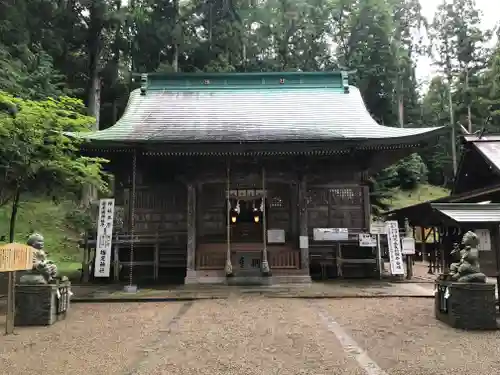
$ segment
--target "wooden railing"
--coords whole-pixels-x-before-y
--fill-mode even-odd
[[[227,249],[226,244],[199,244],[196,253],[196,268],[202,270],[223,269],[225,265],[226,255]],[[294,249],[287,245],[282,246],[270,246],[268,249],[268,258],[270,267],[276,269],[300,269],[300,251]],[[262,251],[262,244],[247,244],[241,243],[239,244],[232,244],[231,249],[232,255],[240,253],[254,252],[258,252]]]
[[[274,269],[278,268],[283,269],[296,269],[300,268],[300,252],[295,250],[284,250],[273,252],[272,250],[268,253],[270,269]]]
[[[226,252],[217,251],[208,251],[204,252],[196,252],[196,268],[202,270],[206,270],[223,269],[225,265]]]

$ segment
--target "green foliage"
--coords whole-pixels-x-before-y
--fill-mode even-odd
[[[83,228],[79,225],[68,220],[68,216],[73,212],[77,212],[80,208],[70,200],[63,199],[57,204],[50,199],[42,197],[34,197],[27,194],[24,200],[20,203],[17,218],[15,234],[16,241],[24,243],[32,232],[37,232],[42,233],[45,238],[45,247],[49,253],[49,257],[57,263],[59,268],[64,272],[68,269],[73,270],[81,266],[82,254],[78,247],[78,243]],[[0,235],[8,239],[10,217],[11,213],[10,206],[0,207]]]
[[[451,125],[448,95],[452,96],[454,120],[468,127],[470,111],[473,131],[485,126],[487,131],[500,131],[500,47],[491,50],[486,47],[491,33],[480,29],[480,16],[473,0],[443,0],[432,21],[424,18],[419,0],[268,0],[260,1],[186,0],[130,0],[127,7],[121,0],[70,1],[18,0],[0,2],[0,90],[15,96],[0,95],[0,121],[7,127],[0,130],[2,147],[9,135],[16,141],[0,151],[0,163],[4,169],[11,154],[14,174],[24,176],[21,187],[46,192],[67,189],[74,192],[83,180],[102,185],[98,166],[102,161],[74,157],[77,143],[60,133],[61,129],[84,128],[94,123],[83,115],[83,110],[99,118],[98,124],[101,129],[114,124],[124,109],[130,89],[138,83],[132,82],[130,72],[211,71],[215,72],[325,70],[343,67],[351,70],[352,83],[359,87],[369,111],[376,120],[388,126],[399,126],[399,107],[405,108],[401,122],[415,126]],[[373,202],[380,201],[396,186],[407,189],[427,180],[432,184],[450,186],[453,180],[450,137],[443,137],[438,145],[420,152],[420,158],[413,156],[375,175],[371,186]],[[431,58],[440,70],[425,93],[420,92],[415,76],[415,60],[431,48]],[[87,104],[86,110],[79,104],[67,111],[78,114],[75,119],[67,115],[64,100],[54,99],[63,95],[75,97]],[[433,41],[427,46],[418,37],[427,31]],[[16,179],[9,175],[5,185],[10,193]],[[26,163],[43,153],[47,162]],[[43,144],[42,138],[50,129],[52,133]],[[0,204],[10,195],[0,194]],[[53,181],[44,186],[38,181]]]
[[[449,190],[444,188],[426,184],[421,184],[418,188],[411,190],[402,190],[398,188],[394,188],[389,191],[389,197],[383,202],[392,209],[396,209],[405,207],[449,196],[450,192]]]
[[[62,192],[79,192],[83,184],[91,184],[101,190],[107,189],[107,184],[101,167],[104,160],[82,156],[79,151],[79,141],[68,136],[66,132],[81,131],[88,130],[95,119],[82,114],[84,108],[81,101],[66,97],[37,101],[18,98],[4,92],[0,92],[0,108],[8,108],[0,113],[0,174],[1,178],[0,197],[1,206],[10,201],[16,193],[25,191],[43,193],[56,196]]]
[[[427,182],[427,175],[428,171],[426,166],[421,157],[417,154],[412,154],[412,155],[404,159],[399,162],[393,167],[396,173],[397,177],[397,183],[401,188],[403,190],[408,190],[415,189],[419,184]]]
[[[388,210],[390,206],[389,202],[393,193],[394,189],[398,189],[402,191],[411,191],[416,189],[422,184],[427,183],[427,168],[421,157],[417,154],[413,154],[408,157],[400,161],[394,165],[379,172],[369,180],[370,196],[372,207],[372,214],[377,216],[382,212]]]

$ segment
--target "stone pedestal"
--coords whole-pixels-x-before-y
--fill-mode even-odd
[[[471,330],[484,330],[497,329],[496,310],[495,285],[486,283],[466,283],[438,280],[436,282],[435,307],[435,315],[437,319],[455,328]]]
[[[65,319],[70,306],[70,282],[66,281],[58,284],[46,284],[34,285],[16,284],[16,292],[15,301],[16,305],[15,326],[37,326],[52,325],[57,321]]]

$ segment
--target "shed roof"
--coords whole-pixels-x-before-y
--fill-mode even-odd
[[[491,204],[469,203],[435,203],[431,204],[432,208],[440,212],[458,223],[500,223],[500,204]]]
[[[408,218],[412,224],[417,226],[434,225],[438,225],[440,222],[440,218],[434,215],[434,204],[458,204],[465,201],[465,204],[478,204],[479,201],[486,201],[500,192],[500,184],[495,184],[489,186],[462,193],[444,197],[393,210],[384,213],[385,219],[400,220],[404,218]],[[484,205],[480,204],[481,208]]]
[[[465,135],[462,137],[463,149],[458,171],[455,177],[454,185],[452,191],[453,195],[489,184],[500,182],[500,135],[490,134],[485,135]]]
[[[92,141],[189,143],[252,142],[332,141],[343,140],[389,140],[410,143],[439,135],[443,128],[399,128],[379,125],[369,114],[358,89],[347,85],[345,77],[341,72],[315,73],[289,73],[202,74],[149,75],[142,88],[132,92],[124,114],[116,124],[108,129],[79,135]]]

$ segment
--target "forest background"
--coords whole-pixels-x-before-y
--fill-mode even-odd
[[[49,186],[38,186],[36,177],[47,169],[47,163],[26,167],[28,157],[13,153],[12,137],[18,140],[16,147],[31,142],[43,142],[48,127],[64,126],[64,118],[71,118],[71,128],[106,128],[114,124],[122,114],[131,90],[139,86],[131,73],[152,72],[232,72],[349,70],[351,83],[359,88],[372,117],[383,125],[409,127],[448,126],[451,132],[438,145],[411,156],[372,177],[372,200],[374,212],[445,195],[453,182],[454,171],[453,146],[462,130],[500,132],[500,49],[498,28],[489,30],[481,26],[482,15],[474,0],[448,0],[440,3],[432,20],[425,18],[418,0],[130,0],[1,0],[0,5],[0,126],[0,169],[5,170],[15,164],[20,177],[4,182],[0,194],[0,235],[10,233],[19,240],[34,230],[41,231],[62,262],[74,265],[78,262],[74,243],[83,229],[91,224],[70,193],[84,181],[106,187],[98,170],[102,161],[75,158],[50,166],[58,176]],[[434,65],[429,70],[437,73],[424,85],[416,79],[416,64],[423,57]],[[56,146],[64,143],[57,139],[44,149],[42,157],[60,158],[64,155]],[[31,116],[15,117],[16,108],[31,108]],[[54,187],[63,179],[71,183],[62,185],[67,191],[56,193]],[[41,111],[47,112],[54,113],[43,121],[34,120]],[[11,220],[14,206],[15,202],[18,224],[14,230]]]

